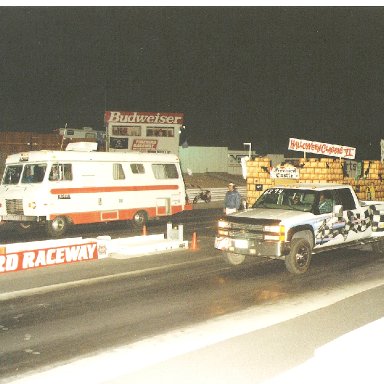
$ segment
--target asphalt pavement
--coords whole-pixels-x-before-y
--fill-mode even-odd
[[[327,306],[262,329],[240,335],[170,359],[108,382],[115,384],[170,383],[178,382],[185,384],[207,383],[214,384],[233,383],[252,384],[268,381],[272,384],[299,383],[383,383],[382,358],[384,350],[384,285],[360,293]],[[235,318],[232,326],[236,326]]]
[[[35,384],[62,383],[83,381],[92,383],[127,384],[168,383],[199,384],[228,384],[237,383],[246,384],[265,383],[269,384],[346,383],[352,384],[356,383],[378,384],[384,382],[382,363],[384,336],[384,284],[375,284],[328,292],[319,301],[319,296],[303,297],[298,301],[260,308],[253,308],[219,318],[200,325],[161,335],[77,361],[14,381],[13,384]]]
[[[177,382],[185,384],[268,383],[272,384],[291,383],[333,383],[339,382],[376,384],[384,382],[384,375],[381,371],[381,362],[384,350],[384,281],[381,279],[358,285],[353,283],[349,286],[300,296],[294,300],[282,300],[279,305],[267,305],[224,316],[200,325],[157,336],[122,348],[116,348],[96,356],[90,357],[20,379],[14,383],[26,384],[63,383],[81,380],[92,383],[132,384]],[[107,264],[119,271],[124,261],[103,259],[4,274],[0,280],[0,302],[13,296],[34,294],[46,289],[66,289],[69,285],[92,279],[102,278],[103,270],[102,265]],[[201,202],[202,209],[217,209]],[[204,248],[196,252],[204,253]]]

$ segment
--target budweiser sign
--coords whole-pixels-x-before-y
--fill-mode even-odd
[[[337,157],[352,159],[355,159],[356,150],[355,148],[338,145],[324,143],[304,140],[293,138],[289,138],[289,144],[288,149],[291,150],[307,152],[322,155]]]
[[[183,119],[184,115],[181,113],[171,113],[149,112],[132,112],[110,111],[105,111],[105,123],[129,123],[166,124],[183,124]]]

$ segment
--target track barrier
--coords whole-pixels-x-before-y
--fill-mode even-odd
[[[167,223],[167,235],[163,234],[147,235],[146,225],[143,228],[143,235],[130,237],[112,239],[110,236],[103,235],[96,238],[91,238],[83,239],[82,237],[9,244],[5,245],[0,244],[0,275],[3,273],[63,264],[108,258],[115,258],[119,259],[130,258],[176,250],[188,249],[189,243],[183,240],[183,224],[173,227],[171,223]],[[196,239],[193,244],[196,246]]]

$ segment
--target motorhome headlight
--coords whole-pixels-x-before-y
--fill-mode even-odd
[[[264,226],[264,232],[269,232],[265,234],[264,235],[264,240],[269,241],[280,241],[284,242],[285,240],[285,227],[282,225],[278,225],[276,226]]]
[[[34,209],[36,208],[36,202],[32,201],[34,202],[29,202],[28,205],[29,208]]]

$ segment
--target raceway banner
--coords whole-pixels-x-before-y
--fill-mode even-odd
[[[304,140],[293,138],[289,138],[289,144],[288,149],[290,150],[306,152],[329,156],[353,159],[355,158],[356,148],[332,144]]]
[[[10,244],[0,246],[0,274],[6,272],[25,270],[53,265],[66,264],[76,262],[98,259],[98,242],[94,239],[90,239],[75,238],[71,239],[63,239]]]

